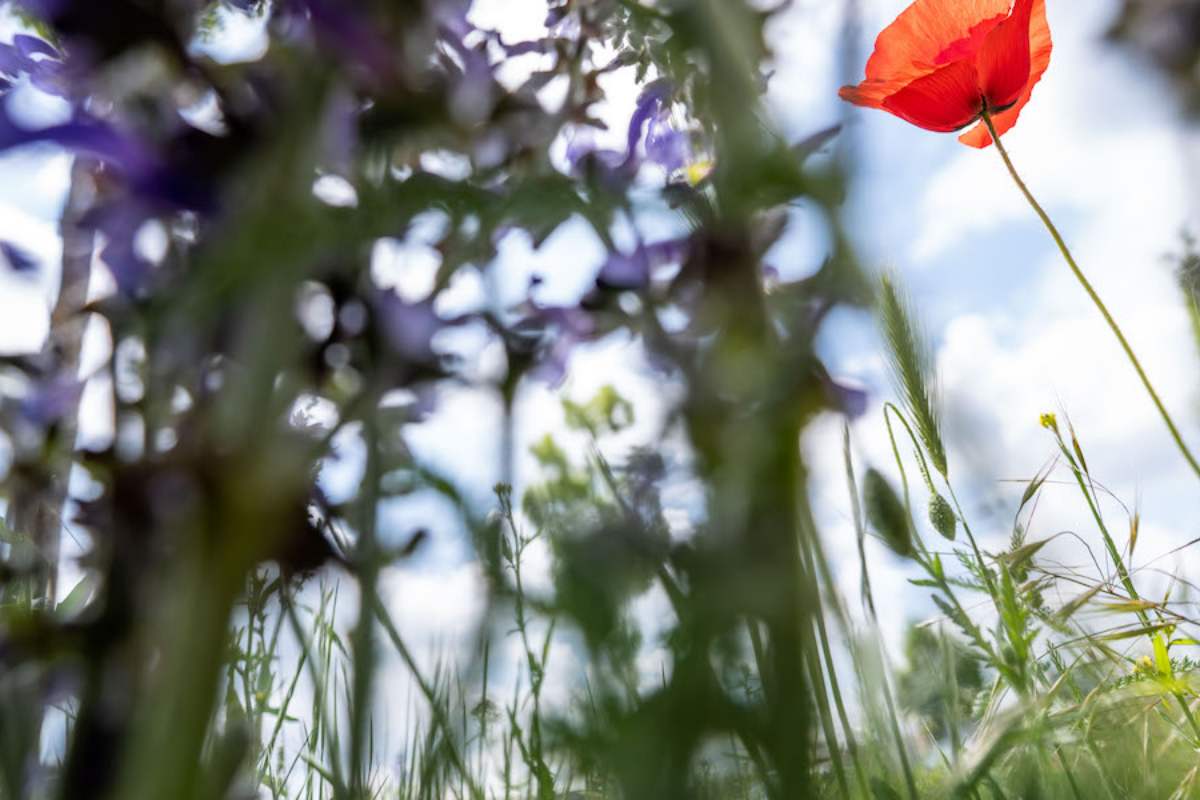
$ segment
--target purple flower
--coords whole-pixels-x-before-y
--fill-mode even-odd
[[[834,380],[822,366],[818,366],[818,378],[825,393],[827,401],[830,407],[844,414],[851,419],[859,419],[867,413],[869,406],[869,395],[865,390],[847,385],[839,381]]]
[[[452,115],[461,122],[470,125],[482,122],[491,116],[499,96],[499,89],[494,78],[493,69],[487,54],[486,41],[473,46],[466,45],[465,38],[475,30],[467,21],[464,13],[449,16],[450,23],[439,25],[441,37],[457,58],[458,63],[453,65],[455,72],[449,98],[449,104]]]
[[[284,8],[309,19],[315,39],[323,46],[339,54],[346,62],[360,67],[368,79],[387,82],[396,75],[396,64],[391,47],[385,38],[376,31],[371,23],[360,11],[362,7],[355,4],[325,0],[291,0]]]
[[[107,123],[79,111],[67,122],[38,129],[27,129],[16,124],[8,114],[7,108],[0,108],[0,151],[38,142],[53,144],[76,153],[90,156],[113,166],[126,175],[135,178],[149,175],[156,166],[145,145]]]
[[[577,344],[597,338],[602,333],[592,314],[577,306],[558,306],[544,307],[531,304],[525,316],[513,327],[512,332],[518,340],[528,343],[536,364],[530,374],[554,387],[560,385],[565,378],[570,354]]]
[[[408,361],[420,364],[435,364],[439,359],[433,347],[434,337],[446,327],[462,323],[461,319],[445,320],[436,313],[432,298],[410,303],[393,290],[377,292],[374,302],[374,308],[386,341],[394,351]]]
[[[51,425],[71,413],[77,407],[84,385],[76,376],[59,373],[50,376],[34,384],[30,393],[21,401],[20,412],[25,419],[40,427]]]
[[[690,139],[686,133],[675,128],[670,121],[669,114],[665,110],[650,119],[645,142],[646,159],[661,166],[670,174],[687,166],[693,159]]]
[[[153,211],[131,199],[126,198],[94,207],[82,220],[81,226],[104,234],[105,244],[98,254],[111,273],[120,293],[128,297],[136,296],[143,288],[154,266],[137,251],[136,242],[137,234],[145,222],[154,216]]]
[[[687,134],[675,128],[670,121],[670,98],[674,87],[666,78],[649,83],[640,94],[626,132],[626,142],[624,151],[594,149],[587,134],[578,134],[567,146],[567,161],[573,174],[585,173],[592,169],[598,172],[602,182],[618,192],[632,181],[642,161],[643,150],[646,160],[664,167],[669,173],[684,167],[691,161],[691,144]]]
[[[626,137],[626,163],[634,163],[637,158],[638,148],[648,123],[663,112],[666,108],[672,89],[671,83],[665,79],[659,79],[646,86],[639,97],[629,124]]]
[[[32,256],[22,249],[6,241],[0,241],[0,251],[12,271],[18,273],[30,273],[37,270],[37,262]]]
[[[631,253],[613,252],[602,266],[597,278],[597,285],[601,288],[621,290],[637,290],[647,288],[655,270],[667,264],[677,263],[686,256],[690,242],[690,237],[667,240],[649,245],[639,245]]]
[[[0,44],[0,81],[6,89],[19,75],[28,75],[31,83],[37,89],[56,96],[64,96],[66,92],[65,70],[61,55],[56,48],[39,38],[24,34],[17,34],[11,44]]]

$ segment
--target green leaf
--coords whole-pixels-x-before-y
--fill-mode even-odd
[[[1153,645],[1155,665],[1160,675],[1170,677],[1174,674],[1168,653],[1168,647],[1166,638],[1160,630],[1152,637]]]
[[[56,611],[61,617],[68,618],[73,617],[85,608],[93,593],[96,583],[96,579],[92,574],[87,574],[77,582],[77,583],[58,605]]]
[[[1100,585],[1096,585],[1078,596],[1063,606],[1056,614],[1058,621],[1063,622],[1069,619],[1100,592],[1103,587]]]
[[[1046,539],[1029,543],[1015,549],[998,557],[998,560],[1013,569],[1021,567],[1028,563],[1050,540]]]
[[[1109,634],[1099,637],[1101,641],[1118,641],[1136,638],[1143,636],[1149,636],[1161,631],[1167,631],[1176,627],[1172,624],[1165,623],[1141,627]]]

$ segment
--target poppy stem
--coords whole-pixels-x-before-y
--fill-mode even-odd
[[[990,114],[985,109],[981,117],[990,134],[992,141],[1005,164],[1010,175],[1048,231],[1077,280],[1100,312],[1117,339],[1161,416],[1177,446],[1193,471],[1200,477],[1200,464],[1185,443],[1181,434],[1120,327],[1079,266],[1064,239],[1046,212],[1034,196],[1017,171],[997,132]]]

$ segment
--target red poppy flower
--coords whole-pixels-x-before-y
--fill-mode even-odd
[[[1049,64],[1052,46],[1044,0],[937,0],[917,0],[880,34],[866,68],[866,80],[856,86],[842,87],[840,97],[859,106],[882,109],[924,129],[940,132],[956,131],[979,120],[986,109],[1000,135],[1011,129]],[[992,143],[987,127],[981,123],[958,138],[966,145],[982,148]]]

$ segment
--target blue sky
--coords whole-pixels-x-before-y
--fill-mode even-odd
[[[1044,410],[1070,414],[1095,472],[1124,502],[1142,508],[1142,533],[1135,562],[1171,569],[1179,557],[1152,560],[1196,535],[1200,493],[1116,345],[992,152],[964,148],[952,137],[923,132],[883,113],[853,109],[836,100],[836,88],[848,79],[833,43],[842,32],[838,4],[823,0],[799,0],[770,31],[778,59],[767,100],[782,132],[796,140],[841,119],[847,125],[839,145],[855,153],[857,166],[844,212],[865,267],[901,274],[933,339],[951,448],[951,470],[988,548],[1003,547],[1022,487],[1005,481],[1030,478],[1053,454],[1053,442],[1037,423]],[[1198,136],[1180,121],[1166,88],[1145,66],[1100,39],[1116,11],[1112,0],[1084,3],[1048,0],[1056,45],[1051,66],[1017,128],[1005,138],[1012,155],[1127,332],[1189,441],[1200,448],[1200,363],[1165,254],[1178,248],[1180,231],[1195,221]],[[41,149],[0,156],[0,237],[23,244],[48,265],[37,280],[0,273],[0,350],[35,347],[42,337],[58,252],[55,224],[70,163],[63,155]],[[475,570],[454,532],[438,534],[426,562],[391,576],[388,590],[402,627],[420,642],[450,644],[478,611]],[[410,432],[419,456],[459,475],[481,501],[497,477],[499,403],[485,393],[459,389],[444,396],[440,414]],[[879,407],[891,394],[873,326],[863,312],[839,312],[820,342],[834,372],[870,388],[873,410],[853,427],[859,462],[891,468]],[[639,424],[606,447],[615,459],[635,444],[657,441],[662,380],[639,367],[638,348],[624,340],[583,348],[562,391],[578,399],[611,382],[641,405]],[[586,288],[604,253],[583,225],[570,225],[536,252],[517,236],[501,246],[502,293],[521,291],[534,270],[547,277],[544,299],[567,299]],[[856,597],[858,568],[841,463],[839,422],[830,416],[806,436],[823,533],[847,597]],[[908,571],[880,546],[871,545],[877,592],[898,600],[881,606],[893,651],[903,622],[931,614],[922,592],[907,585]],[[801,276],[819,265],[826,239],[820,219],[802,209],[772,257],[785,275]],[[509,41],[535,37],[545,10],[543,0],[476,0],[475,22],[500,29]],[[1029,528],[1032,539],[1071,529],[1096,544],[1084,507],[1066,490],[1050,487]],[[518,410],[520,443],[527,444],[549,431],[563,435],[556,394],[544,387],[529,387]],[[429,279],[430,255],[416,246],[383,246],[376,273],[410,289]],[[397,537],[417,522],[447,521],[449,510],[427,496],[385,512]],[[904,0],[859,0],[863,16],[860,66],[873,36],[902,9]],[[638,90],[627,73],[611,77],[612,100],[605,112],[618,135]],[[691,486],[677,482],[666,492],[673,524],[686,531],[698,504]],[[252,26],[237,25],[223,45],[225,58],[254,52],[263,42]],[[1046,556],[1073,565],[1086,562],[1084,548],[1065,539],[1045,550]],[[346,486],[358,469],[349,438],[348,455],[326,478]],[[459,302],[480,302],[485,286],[468,275],[455,290]],[[107,409],[91,400],[85,421],[92,435],[104,435]],[[660,597],[639,603],[639,618],[654,626],[665,612]],[[89,360],[103,357],[107,343],[98,335],[89,343]],[[564,692],[573,666],[568,655],[558,666]],[[520,479],[536,478],[528,456],[520,464]],[[1166,583],[1146,572],[1146,586]],[[477,369],[489,369],[485,351]]]

